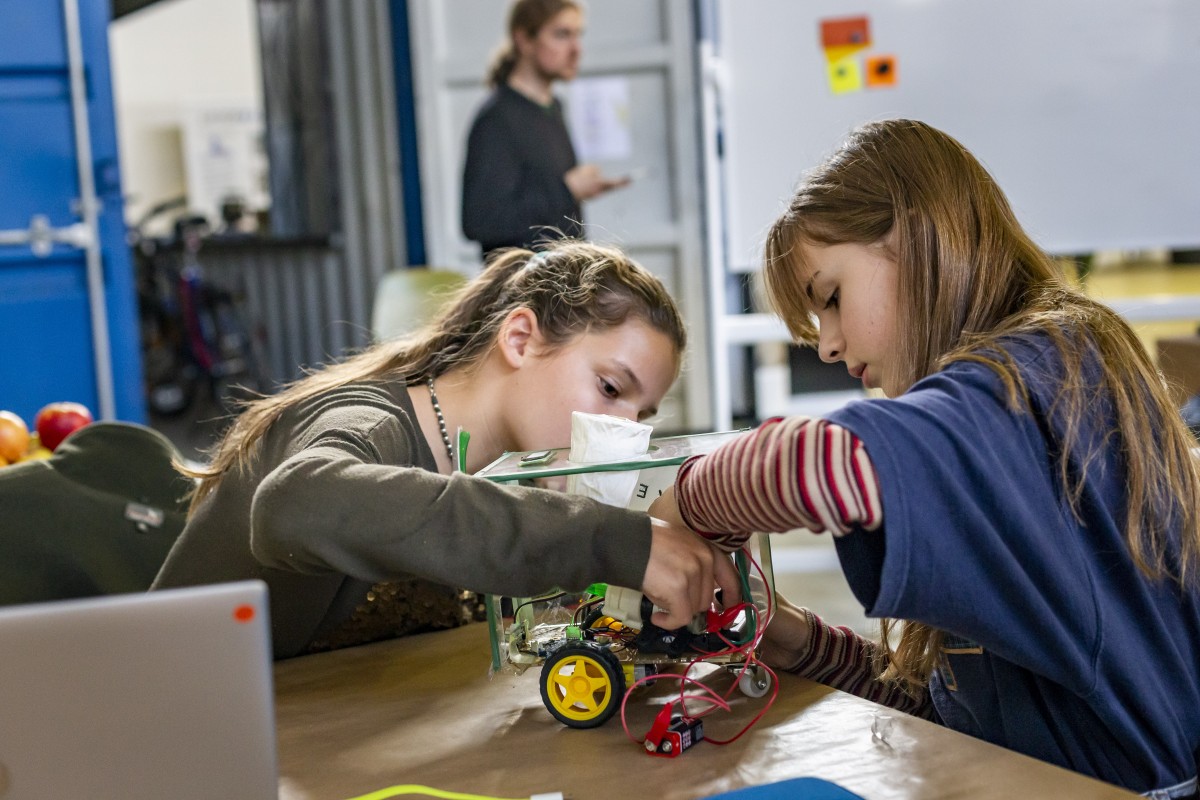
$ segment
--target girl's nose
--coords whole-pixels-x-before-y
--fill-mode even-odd
[[[642,422],[654,415],[647,409],[640,406],[634,405],[629,409],[627,414],[623,415],[629,419],[636,422]]]
[[[844,352],[844,343],[833,327],[828,325],[821,325],[818,350],[820,358],[827,363],[835,363],[842,360]]]

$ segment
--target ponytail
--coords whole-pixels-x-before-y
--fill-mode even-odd
[[[518,61],[518,54],[514,43],[510,40],[497,49],[489,64],[486,80],[488,88],[494,89],[507,83]]]

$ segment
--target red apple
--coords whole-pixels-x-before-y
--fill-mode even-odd
[[[35,416],[35,427],[42,446],[52,451],[71,433],[93,421],[93,416],[86,406],[73,402],[56,402],[44,406]]]

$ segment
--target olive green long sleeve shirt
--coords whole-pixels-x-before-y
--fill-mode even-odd
[[[269,584],[273,641],[276,659],[301,654],[309,643],[347,620],[373,583],[417,577],[482,593],[527,596],[553,588],[580,589],[597,580],[635,588],[641,585],[649,555],[651,536],[648,516],[556,492],[501,484],[465,475],[441,476],[417,422],[405,386],[386,383],[358,383],[338,388],[288,410],[268,431],[248,469],[229,473],[193,513],[153,585],[152,589],[256,578]]]

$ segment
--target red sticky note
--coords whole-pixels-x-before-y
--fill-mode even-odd
[[[869,19],[865,16],[850,17],[822,20],[820,24],[822,44],[824,48],[851,46],[862,47],[869,46],[871,42],[870,38]]]

